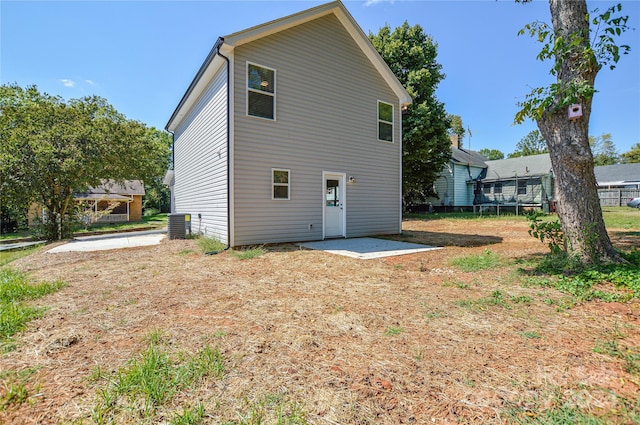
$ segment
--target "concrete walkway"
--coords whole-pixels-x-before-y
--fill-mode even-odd
[[[157,230],[100,235],[78,237],[67,243],[53,248],[47,251],[49,253],[74,252],[87,252],[105,250],[157,245],[166,235],[166,229]]]
[[[321,250],[331,253],[361,259],[370,259],[410,254],[439,249],[443,248],[411,243],[374,238],[354,238],[352,239],[333,239],[316,242],[311,242],[301,243],[300,246],[308,249]]]
[[[30,241],[26,242],[18,242],[14,243],[0,244],[0,251],[8,251],[22,249],[33,246],[38,245],[44,244],[47,242],[45,241]]]

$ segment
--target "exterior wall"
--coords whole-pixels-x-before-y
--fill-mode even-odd
[[[233,194],[234,245],[274,242],[317,240],[322,238],[324,190],[322,178],[322,171],[341,173],[355,177],[357,183],[346,183],[346,233],[348,237],[401,232],[401,114],[397,97],[336,18],[330,15],[238,47],[234,51],[234,81]],[[247,61],[276,70],[275,121],[246,115]],[[394,143],[377,141],[377,100],[394,104]],[[272,200],[271,168],[290,169],[290,200]]]
[[[454,191],[453,176],[453,164],[449,163],[447,167],[444,168],[441,174],[438,178],[434,184],[436,193],[438,194],[438,198],[430,198],[427,200],[436,206],[450,206],[452,198],[451,197]]]
[[[36,203],[32,203],[29,208],[28,213],[28,225],[29,227],[34,226],[42,219],[43,213],[43,209],[42,204]]]
[[[129,221],[142,221],[142,195],[133,195],[133,201],[129,205]]]
[[[228,241],[227,220],[227,77],[226,67],[222,67],[212,79],[207,88],[175,131],[174,156],[175,184],[173,189],[176,213],[190,213],[192,217],[192,232],[205,234],[219,239],[224,243]]]
[[[527,193],[523,194],[517,195],[517,184],[515,179],[493,182],[487,182],[483,184],[491,184],[491,193],[483,193],[483,202],[490,203],[515,203],[516,201],[522,204],[542,204],[544,200],[554,200],[554,194],[553,179],[548,175],[535,177],[527,178]],[[502,183],[502,193],[495,194],[495,183]],[[519,181],[526,180],[518,178]]]
[[[482,171],[482,168],[473,167],[469,167],[465,164],[454,164],[454,192],[452,201],[452,205],[461,207],[472,206],[474,199],[474,184],[469,180],[476,179]]]

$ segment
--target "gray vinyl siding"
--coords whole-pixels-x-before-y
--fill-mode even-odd
[[[330,15],[238,47],[234,51],[234,218],[234,245],[322,239],[323,215],[323,171],[341,173],[356,177],[357,183],[346,185],[346,227],[347,237],[401,232],[400,139],[401,118],[398,98],[334,16]],[[246,116],[246,61],[276,70],[276,121]],[[394,104],[394,144],[377,141],[377,100]],[[290,200],[272,200],[271,168],[290,169]]]
[[[194,106],[175,131],[174,158],[175,180],[175,213],[192,213],[192,231],[214,237],[226,243],[228,238],[227,223],[227,86],[226,67],[222,67],[209,84]]]

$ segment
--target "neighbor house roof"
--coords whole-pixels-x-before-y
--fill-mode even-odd
[[[174,131],[204,90],[210,80],[225,62],[234,48],[253,41],[331,14],[335,15],[353,39],[397,96],[403,106],[412,103],[411,97],[379,54],[368,38],[344,6],[341,1],[335,1],[256,26],[219,38],[214,45],[165,127],[169,131]]]
[[[604,166],[596,166],[594,169],[596,180],[599,186],[622,186],[626,184],[640,184],[640,163],[632,163],[630,164],[619,164]]]
[[[85,195],[87,194],[96,195],[103,195],[105,194],[131,196],[129,195],[145,195],[144,183],[140,180],[127,180],[120,184],[117,183],[112,180],[105,180],[100,186],[89,188]]]
[[[486,158],[475,151],[468,150],[452,146],[451,149],[452,159],[459,163],[482,168],[486,168]]]
[[[493,160],[485,161],[487,167],[486,180],[492,181],[495,180],[508,180],[517,178],[536,177],[550,174],[552,171],[551,162],[549,154],[541,154],[537,155],[526,156],[497,160]]]

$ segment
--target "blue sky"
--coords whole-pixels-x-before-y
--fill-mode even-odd
[[[22,86],[36,84],[41,91],[67,99],[96,94],[103,97],[128,117],[162,129],[217,38],[249,27],[324,3],[320,1],[20,1],[1,0],[0,5],[0,84],[17,83]],[[533,122],[513,126],[517,105],[532,88],[547,84],[552,80],[547,71],[551,65],[534,59],[540,47],[534,40],[516,33],[526,24],[536,20],[550,22],[548,4],[545,0],[523,5],[510,0],[432,1],[346,0],[344,4],[365,32],[374,32],[387,23],[394,29],[406,20],[412,25],[419,24],[438,43],[438,59],[446,76],[436,93],[449,113],[460,115],[473,136],[465,138],[464,145],[475,150],[483,148],[498,149],[507,154],[514,150],[516,143],[536,127]],[[598,76],[590,132],[592,136],[610,132],[619,152],[625,152],[640,139],[640,1],[622,1],[624,13],[630,16],[629,25],[636,29],[625,34],[621,42],[632,46],[631,53],[623,58],[614,72],[604,68]],[[587,7],[603,11],[617,2],[589,1]]]

